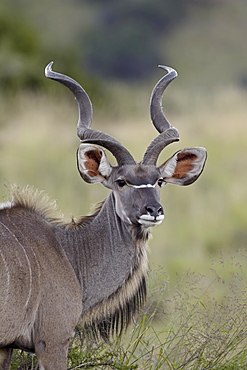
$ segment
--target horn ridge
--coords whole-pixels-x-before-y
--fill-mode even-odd
[[[159,67],[169,72],[159,80],[155,86],[152,92],[150,102],[150,115],[154,126],[160,134],[151,142],[146,151],[143,158],[142,163],[145,164],[150,164],[156,165],[157,160],[160,153],[166,146],[175,141],[179,141],[179,133],[177,129],[172,126],[166,118],[164,114],[162,104],[162,100],[163,94],[168,85],[177,77],[178,73],[173,68],[161,65]]]
[[[159,133],[160,133],[166,130],[172,126],[166,118],[163,112],[162,101],[163,94],[168,85],[178,76],[178,73],[173,68],[161,65],[157,66],[167,71],[168,73],[159,80],[155,86],[152,92],[150,102],[150,113],[152,121],[155,127]]]
[[[163,132],[152,141],[148,147],[143,157],[142,163],[146,165],[156,165],[159,155],[164,148],[168,145],[172,143],[180,140],[179,137],[179,133],[177,129],[173,127],[170,128],[164,132]]]
[[[89,143],[98,145],[103,147],[107,149],[113,154],[116,159],[119,166],[122,166],[128,164],[132,165],[137,163],[136,162],[132,156],[126,148],[117,140],[113,138],[112,137],[110,141],[107,135],[102,132],[89,129],[90,130],[86,130],[80,135],[81,141],[81,143]]]
[[[50,62],[45,69],[45,76],[62,84],[69,88],[74,95],[77,102],[79,111],[78,129],[79,131],[79,127],[85,127],[89,128],[91,124],[93,112],[92,105],[91,101],[85,90],[84,90],[80,84],[70,77],[60,73],[54,72],[52,69],[53,62]]]
[[[53,62],[50,62],[45,69],[45,76],[58,82],[59,82],[69,88],[74,95],[76,99],[78,106],[79,114],[79,118],[77,128],[77,134],[80,139],[82,143],[92,143],[100,145],[104,147],[110,151],[115,157],[119,165],[130,164],[134,164],[136,163],[133,157],[128,151],[120,142],[109,135],[99,131],[93,130],[90,127],[92,120],[92,116],[93,112],[91,100],[85,91],[80,84],[71,78],[63,74],[52,71]]]

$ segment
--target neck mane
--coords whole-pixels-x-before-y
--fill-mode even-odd
[[[85,333],[91,333],[95,338],[99,334],[106,340],[113,334],[120,334],[128,325],[135,314],[145,301],[146,295],[146,281],[148,270],[146,247],[149,232],[140,225],[130,226],[124,223],[117,215],[115,209],[115,200],[112,192],[93,215],[80,218],[78,222],[73,221],[69,224],[62,223],[59,219],[50,217],[51,212],[54,213],[55,204],[40,192],[28,187],[22,190],[15,188],[11,188],[12,201],[4,205],[8,208],[17,205],[33,212],[38,215],[49,223],[57,239],[64,251],[80,283],[83,307],[82,316],[82,323],[85,328]]]
[[[97,331],[106,339],[112,334],[120,334],[128,325],[135,314],[145,301],[146,295],[146,280],[148,269],[146,246],[148,232],[143,230],[141,226],[128,226],[117,215],[115,209],[115,201],[113,193],[110,194],[93,215],[81,218],[77,223],[73,222],[70,226],[56,228],[56,232],[62,246],[70,262],[74,269],[80,283],[82,292],[83,308],[82,320],[87,332],[97,335]]]

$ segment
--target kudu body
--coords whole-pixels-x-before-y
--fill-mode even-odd
[[[79,106],[79,119],[77,131],[81,142],[77,155],[79,173],[85,181],[91,183],[100,183],[112,190],[107,198],[98,208],[95,213],[69,225],[62,224],[49,219],[46,206],[38,206],[37,193],[33,193],[29,190],[15,191],[11,202],[2,205],[0,214],[0,369],[10,369],[12,348],[19,348],[36,353],[42,370],[67,369],[67,353],[69,340],[77,323],[81,319],[85,329],[106,339],[112,334],[121,332],[128,324],[145,299],[146,291],[146,280],[148,268],[146,246],[151,227],[160,224],[164,217],[163,209],[159,202],[160,188],[167,183],[187,185],[195,181],[202,172],[206,158],[205,148],[189,148],[178,151],[170,159],[160,166],[155,165],[162,149],[170,143],[178,140],[178,132],[166,119],[163,113],[161,101],[164,90],[177,75],[175,71],[168,67],[163,67],[168,73],[156,84],[151,99],[151,117],[154,125],[160,134],[151,143],[147,149],[141,162],[137,164],[130,153],[118,141],[106,134],[90,129],[92,114],[92,107],[88,95],[77,82],[66,76],[52,71],[50,63],[46,68],[46,76],[65,85],[73,92]],[[113,166],[109,163],[104,151],[100,147],[108,149],[116,157],[117,165]]]

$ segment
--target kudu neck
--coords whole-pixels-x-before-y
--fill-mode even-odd
[[[80,282],[82,290],[84,311],[87,311],[91,307],[115,293],[132,275],[135,270],[139,268],[140,260],[144,255],[146,261],[145,246],[145,241],[138,237],[136,237],[138,233],[133,227],[129,226],[120,219],[116,213],[114,194],[110,193],[97,215],[88,223],[84,226],[79,226],[75,229],[64,229],[62,233],[58,233],[62,246],[70,261]]]

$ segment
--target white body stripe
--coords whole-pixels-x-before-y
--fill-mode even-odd
[[[13,205],[13,203],[9,201],[2,203],[0,203],[0,210],[6,209],[7,208],[11,208]]]
[[[27,263],[29,271],[29,276],[30,280],[29,285],[29,291],[25,305],[25,307],[26,307],[30,299],[32,290],[32,269],[31,264],[26,251],[25,248],[16,237],[12,232],[4,223],[0,222],[0,223],[9,233],[15,240],[21,248],[25,256]]]

